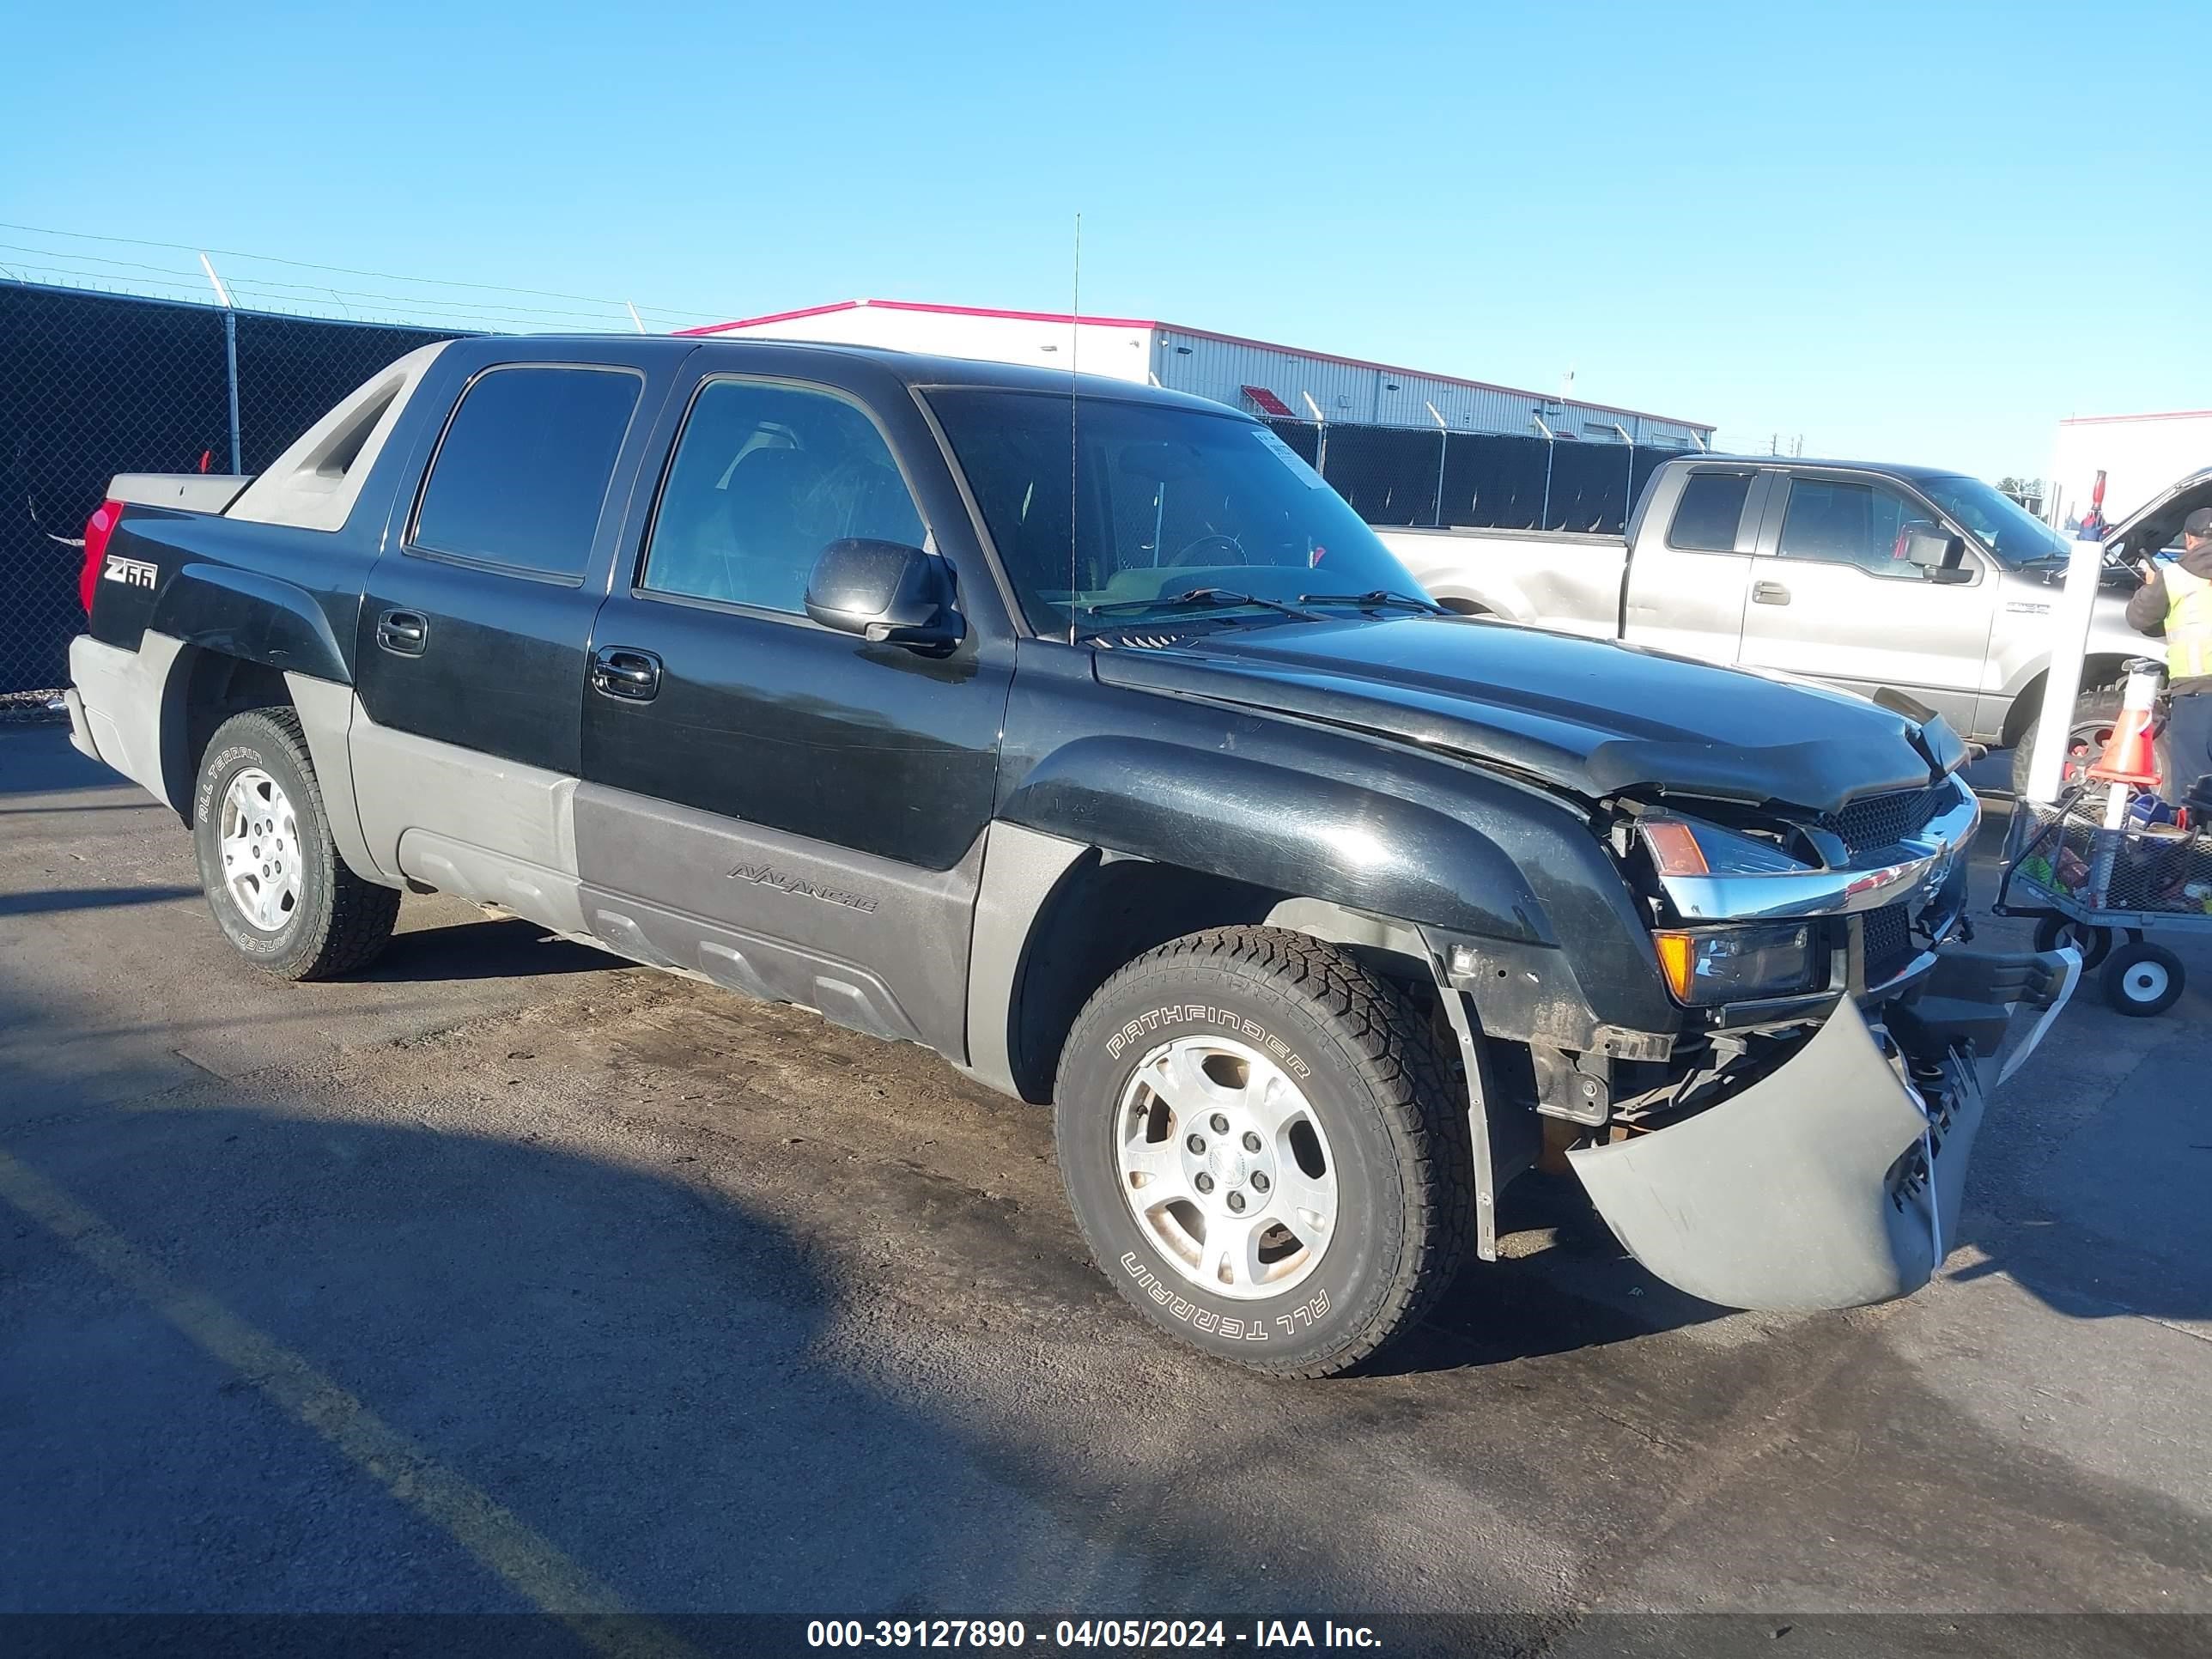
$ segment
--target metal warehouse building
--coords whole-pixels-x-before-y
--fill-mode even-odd
[[[1711,447],[1711,424],[1555,397],[1455,376],[1404,368],[1153,320],[1036,313],[881,300],[854,300],[726,323],[686,332],[837,342],[1002,362],[1060,366],[1196,394],[1264,416],[1336,424],[1406,427],[1525,434],[1658,449],[1700,449]]]

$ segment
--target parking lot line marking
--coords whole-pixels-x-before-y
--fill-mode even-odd
[[[617,1594],[470,1481],[442,1466],[331,1379],[207,1295],[179,1285],[111,1225],[31,1167],[0,1150],[0,1197],[52,1234],[74,1253],[134,1295],[192,1342],[379,1482],[392,1496],[433,1523],[532,1606],[558,1619],[590,1647],[611,1659],[675,1659],[693,1650],[672,1632],[626,1609]]]

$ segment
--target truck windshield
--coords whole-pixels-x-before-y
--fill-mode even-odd
[[[967,478],[1030,625],[1042,633],[1094,631],[1195,609],[1278,618],[1307,594],[1425,596],[1411,575],[1335,491],[1272,431],[1240,416],[1137,401],[986,388],[958,388],[927,394]]]
[[[2005,565],[2014,568],[2046,557],[2067,557],[2069,545],[2064,538],[2035,518],[2016,502],[1980,480],[1961,476],[1940,476],[1917,478],[1918,486],[1938,507],[1968,530]]]

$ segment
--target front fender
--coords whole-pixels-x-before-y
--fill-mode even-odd
[[[1425,804],[1234,754],[1201,751],[1136,736],[1103,736],[1070,741],[1033,769],[1002,807],[1000,817],[1024,827],[1101,848],[1449,931],[1521,943],[1556,944],[1544,906],[1513,860],[1489,836]]]
[[[1485,987],[1472,987],[1492,1035],[1598,1047],[1601,1030],[1671,1034],[1681,1021],[1660,979],[1649,934],[1607,851],[1573,807],[1535,787],[1407,748],[1313,728],[1282,726],[1242,714],[1224,718],[1227,742],[1185,743],[1180,721],[1073,738],[1042,755],[1001,803],[1000,818],[1056,837],[1341,906],[1421,929],[1444,949],[1465,941]]]
[[[185,563],[164,586],[147,626],[188,645],[327,681],[350,684],[352,676],[343,653],[321,607],[305,590],[286,581],[251,570],[201,562]]]

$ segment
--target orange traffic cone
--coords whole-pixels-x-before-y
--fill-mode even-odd
[[[2153,732],[2155,699],[2162,675],[2157,668],[2138,668],[2129,676],[2119,716],[2098,761],[2088,769],[2088,777],[2106,783],[2122,783],[2138,787],[2154,787],[2160,781],[2154,752]]]

